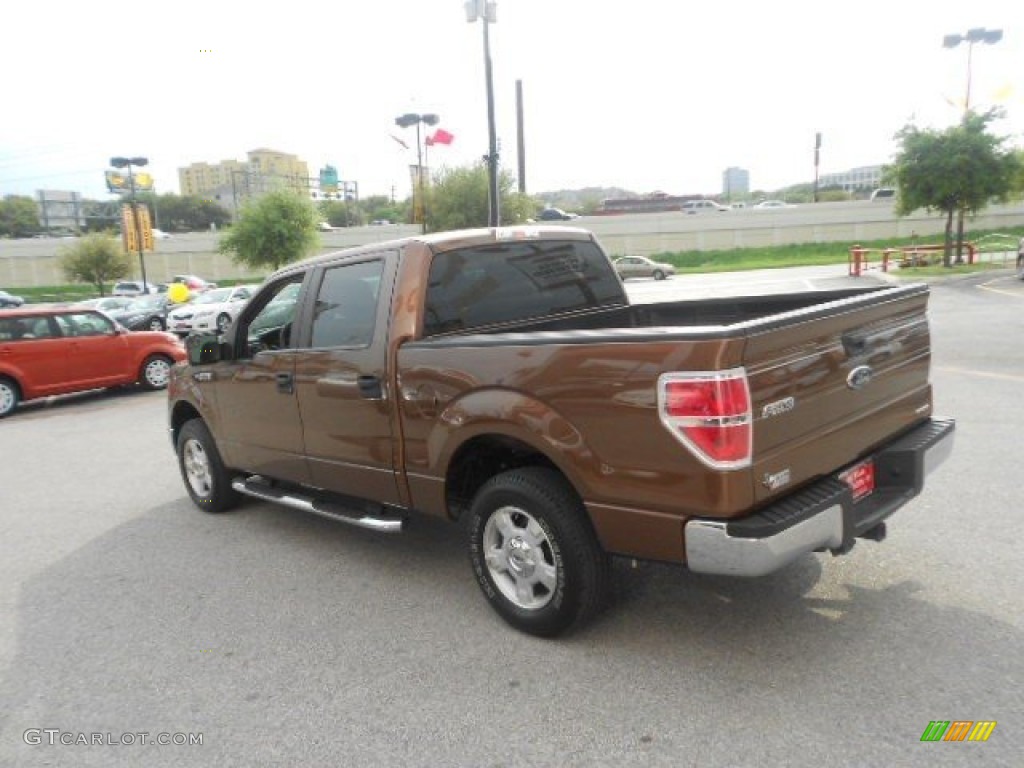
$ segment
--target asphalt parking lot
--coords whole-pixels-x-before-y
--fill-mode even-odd
[[[935,283],[931,299],[936,415],[958,419],[956,450],[918,498],[892,518],[885,543],[860,542],[849,556],[812,555],[767,578],[747,581],[695,575],[667,565],[616,563],[616,602],[593,626],[558,641],[544,641],[510,631],[487,607],[472,579],[459,530],[437,521],[419,520],[400,536],[387,537],[254,501],[225,516],[203,515],[186,498],[166,433],[163,393],[97,393],[26,406],[0,426],[0,765],[137,766],[428,766],[1019,766],[1024,747],[1024,572],[1018,540],[1022,497],[1018,461],[1024,424],[1024,283],[1007,271]],[[922,733],[933,720],[998,722],[986,743],[921,743]],[[705,295],[734,288],[736,277],[630,283],[638,300],[652,300],[654,290]],[[824,287],[846,280],[839,273],[796,277]],[[160,733],[187,743],[154,744]]]

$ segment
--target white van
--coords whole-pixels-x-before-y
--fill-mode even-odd
[[[873,191],[870,198],[871,201],[892,201],[896,196],[896,190],[893,188],[878,188]]]

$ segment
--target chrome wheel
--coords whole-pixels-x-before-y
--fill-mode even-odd
[[[18,401],[18,392],[14,384],[5,379],[0,379],[0,417],[6,416],[16,408]]]
[[[213,489],[213,482],[210,461],[205,449],[198,439],[187,439],[184,444],[182,450],[182,461],[186,479],[195,496],[203,498],[209,497]]]
[[[483,532],[484,557],[487,569],[495,585],[508,600],[518,607],[527,610],[537,610],[548,604],[555,593],[558,580],[558,572],[550,540],[537,520],[521,508],[507,506],[499,509],[488,519]]]
[[[152,318],[149,323],[148,328],[152,331],[160,331],[164,330],[164,326],[162,321],[158,318]]]
[[[143,368],[143,385],[150,389],[160,389],[165,388],[168,384],[170,376],[171,363],[168,359],[161,356],[153,356],[146,361]]]
[[[229,326],[230,326],[231,320],[230,316],[226,314],[221,314],[216,321],[216,326],[218,333],[223,335],[227,331]]]

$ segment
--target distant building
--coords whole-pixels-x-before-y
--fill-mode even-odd
[[[840,187],[847,192],[854,192],[860,190],[873,190],[881,185],[883,165],[873,165],[854,168],[843,172],[826,174],[822,174],[819,178],[819,187]]]
[[[263,147],[247,152],[247,161],[227,160],[214,164],[200,162],[178,169],[180,190],[182,195],[193,195],[213,200],[235,214],[242,202],[249,198],[257,197],[273,189],[289,188],[307,196],[316,182],[310,179],[308,165],[296,156]]]
[[[750,193],[750,185],[749,172],[745,169],[737,167],[729,167],[723,172],[722,179],[722,194],[726,201],[730,201],[735,197],[741,197]]]
[[[83,209],[83,200],[80,193],[72,191],[48,190],[37,190],[40,223],[43,230],[49,232],[56,230],[77,232],[86,226],[86,220]]]

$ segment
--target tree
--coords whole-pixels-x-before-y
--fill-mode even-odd
[[[345,227],[365,224],[364,215],[358,204],[352,201],[347,202],[330,200],[319,203],[319,209],[322,220],[326,221],[333,227]]]
[[[61,267],[67,279],[73,282],[82,282],[94,285],[101,296],[105,296],[105,287],[107,283],[127,276],[131,270],[131,260],[119,241],[106,235],[96,233],[83,236],[72,245],[62,249],[58,254]]]
[[[442,170],[435,178],[434,184],[427,192],[427,222],[429,231],[439,231],[488,226],[488,178],[486,165],[481,162],[474,166]],[[513,191],[514,181],[509,173],[501,171],[498,180],[500,202],[501,224],[510,224],[524,221],[533,214],[537,204],[530,197]]]
[[[6,195],[0,203],[0,236],[21,237],[28,236],[39,230],[40,225],[38,204],[31,197],[14,195]]]
[[[963,121],[942,131],[922,130],[910,123],[895,135],[901,146],[892,166],[886,170],[886,179],[897,185],[898,195],[896,210],[899,215],[908,215],[918,209],[939,210],[946,214],[946,220],[943,264],[948,267],[952,266],[953,214],[960,209],[973,214],[982,209],[993,199],[1006,199],[1011,191],[1014,177],[1019,171],[1019,160],[1015,154],[1002,148],[1006,138],[992,136],[987,130],[989,124],[1000,115],[996,110],[981,114],[968,112]]]
[[[193,195],[185,195],[179,196],[172,193],[161,195],[143,194],[138,195],[139,201],[149,204],[151,209],[155,209],[154,227],[159,220],[161,230],[172,232],[205,231],[211,229],[211,224],[221,228],[231,220],[229,211],[211,199]]]
[[[317,229],[320,217],[312,201],[291,190],[279,189],[270,192],[246,204],[242,209],[237,221],[220,241],[217,251],[231,255],[233,261],[255,267],[270,267],[274,269],[309,255],[318,249],[320,240]]]

